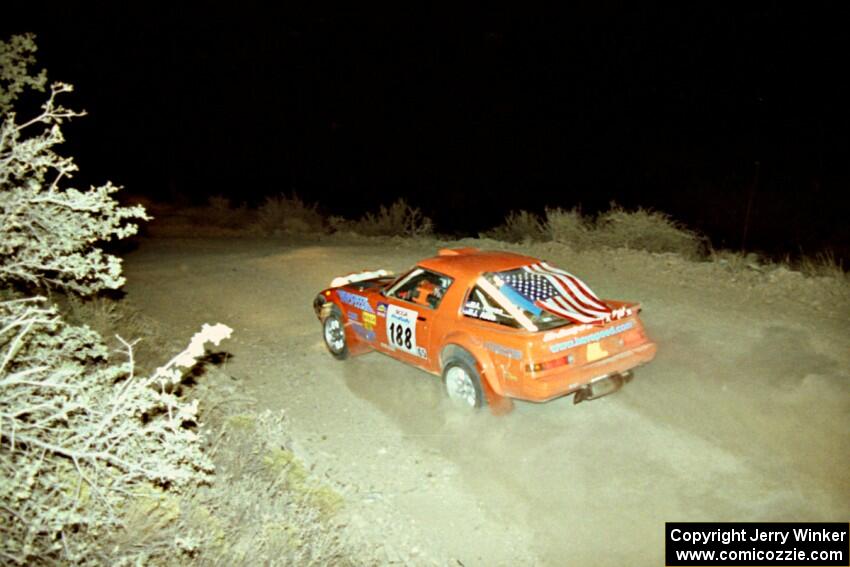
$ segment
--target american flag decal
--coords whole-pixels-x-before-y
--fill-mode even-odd
[[[528,300],[535,306],[555,315],[577,323],[590,324],[601,324],[612,319],[612,310],[600,300],[586,284],[572,274],[551,266],[544,261],[523,268],[523,272],[517,272],[503,276],[504,283]]]

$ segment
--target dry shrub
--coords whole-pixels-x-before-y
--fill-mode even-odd
[[[490,238],[507,242],[543,241],[551,239],[547,226],[538,215],[522,210],[520,211],[512,211],[506,218],[503,224],[484,232],[480,236],[483,238]]]
[[[355,221],[350,221],[337,217],[332,217],[331,227],[338,231],[351,231],[366,236],[397,236],[418,237],[433,234],[433,224],[430,218],[424,216],[420,209],[410,205],[403,199],[399,199],[388,207],[381,205],[378,214],[369,212],[360,219]]]
[[[593,242],[593,222],[581,214],[579,207],[568,210],[557,208],[547,208],[545,212],[546,216],[545,226],[551,240],[568,245],[578,250],[588,248]]]
[[[360,565],[340,539],[342,531],[331,522],[344,500],[336,491],[314,478],[294,453],[283,414],[266,411],[259,414],[248,413],[228,415],[215,425],[218,432],[218,448],[215,455],[216,476],[211,486],[198,490],[192,498],[184,501],[178,517],[171,511],[171,529],[187,536],[194,546],[194,561],[199,564],[215,566],[246,565]],[[153,543],[162,527],[156,525],[148,537]],[[161,517],[170,514],[166,500]]]
[[[283,416],[266,413],[259,415],[243,408],[256,402],[239,393],[235,384],[223,371],[212,368],[191,389],[192,398],[199,400],[199,422],[203,423],[201,440],[205,440],[217,474],[203,478],[209,484],[180,494],[146,483],[140,484],[124,502],[115,528],[103,534],[97,549],[98,561],[117,564],[129,557],[138,564],[192,564],[215,565],[252,564],[263,565],[355,565],[358,552],[340,543],[340,529],[332,524],[336,513],[344,503],[342,496],[324,482],[317,480],[296,455]],[[146,343],[164,343],[154,333],[161,334],[163,330],[123,300],[100,297],[83,299],[71,297],[59,297],[63,312],[76,323],[85,324],[106,336],[123,335],[145,338],[133,350]]]
[[[525,211],[515,211],[510,213],[503,224],[481,234],[481,236],[509,242],[538,241],[551,240],[567,244],[579,250],[600,247],[640,249],[659,253],[674,252],[688,258],[697,258],[703,253],[704,240],[695,233],[681,226],[665,214],[640,208],[635,211],[627,211],[612,202],[610,209],[593,219],[583,216],[578,208],[567,210],[556,208],[547,208],[545,221],[536,215]]]
[[[342,496],[329,486],[315,478],[296,455],[283,415],[268,412],[258,415],[249,408],[257,402],[242,393],[238,385],[221,369],[209,368],[201,381],[192,388],[192,397],[199,400],[199,415],[205,440],[216,442],[208,446],[217,474],[208,478],[209,484],[181,496],[151,487],[138,491],[125,507],[122,519],[123,528],[110,533],[105,542],[115,557],[136,557],[152,563],[165,562],[177,554],[182,564],[222,565],[245,564],[268,565],[358,565],[351,557],[353,551],[341,545],[339,528],[331,525],[335,514],[344,504]],[[146,318],[124,302],[105,298],[88,300],[69,300],[71,313],[110,336],[121,328],[150,332]]]
[[[594,225],[594,240],[600,245],[616,248],[636,249],[659,253],[677,253],[686,258],[695,259],[703,255],[705,243],[695,232],[687,229],[663,213],[640,208],[634,211],[627,211],[613,202],[608,211],[599,215]]]
[[[105,343],[113,352],[123,347],[117,336],[132,338],[134,342],[134,359],[138,373],[151,373],[161,362],[161,353],[169,350],[169,345],[163,338],[163,332],[159,322],[144,314],[125,299],[117,299],[107,296],[80,297],[75,295],[55,294],[53,298],[65,321],[72,325],[89,327],[100,335]]]
[[[202,449],[203,440],[196,430],[198,405],[174,393],[184,374],[203,354],[206,341],[217,343],[231,334],[225,325],[207,326],[193,337],[188,347],[147,377],[136,374],[131,345],[126,343],[127,364],[109,364],[107,348],[89,327],[65,324],[54,307],[45,307],[43,298],[25,298],[0,301],[0,505],[0,555],[6,563],[22,564],[45,563],[114,564],[144,559],[134,554],[120,556],[107,544],[109,536],[124,527],[120,513],[138,494],[167,491],[173,494],[187,493],[207,479],[214,466]],[[176,553],[180,545],[172,533],[168,545]]]
[[[233,229],[247,228],[255,219],[255,215],[244,203],[238,206],[234,206],[230,199],[220,195],[209,197],[207,207],[202,208],[195,210],[197,218],[196,225],[203,226],[210,226],[218,228]]]
[[[744,252],[725,249],[711,249],[709,258],[711,262],[723,268],[732,275],[733,281],[744,280],[752,284],[760,282],[769,282],[781,289],[780,285],[793,286],[807,278],[822,278],[817,287],[824,296],[834,293],[846,296],[850,293],[850,278],[840,262],[831,251],[822,252],[812,256],[805,256],[796,260],[787,255],[783,258],[774,260],[754,252]]]
[[[715,249],[711,248],[709,255],[710,261],[724,267],[728,271],[734,274],[740,274],[751,271],[760,272],[764,271],[765,267],[764,259],[754,252],[747,253],[723,249]]]
[[[123,516],[125,529],[109,534],[106,542],[117,556],[129,556],[154,564],[194,564],[212,566],[249,565],[360,565],[353,551],[342,542],[340,527],[332,524],[333,516],[343,503],[342,497],[329,487],[314,479],[294,453],[284,417],[280,414],[267,411],[262,413],[231,413],[212,419],[205,414],[204,423],[215,422],[208,437],[215,433],[217,447],[213,454],[216,473],[210,484],[196,489],[192,494],[179,497],[159,491],[141,491],[125,508]],[[220,392],[208,392],[203,405],[209,407],[227,405]]]
[[[827,277],[842,282],[848,282],[848,275],[843,266],[841,260],[837,259],[831,249],[823,252],[817,253],[814,257],[810,256],[804,256],[798,263],[799,270],[804,274],[811,277]]]
[[[319,233],[324,231],[324,220],[317,210],[317,204],[309,205],[294,193],[290,196],[283,194],[273,197],[268,197],[259,208],[255,225],[256,230],[262,234],[271,235],[277,235],[285,233],[294,233],[298,234],[311,233]]]

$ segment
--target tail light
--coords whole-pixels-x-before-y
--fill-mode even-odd
[[[638,327],[623,334],[622,340],[626,346],[630,346],[642,343],[646,341],[646,336],[644,332],[642,327]]]
[[[534,363],[526,365],[526,372],[539,372],[565,366],[574,362],[574,356],[571,354],[566,356],[540,363]]]

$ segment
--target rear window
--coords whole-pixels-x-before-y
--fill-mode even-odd
[[[478,286],[475,286],[470,292],[464,304],[462,311],[463,315],[467,317],[491,322],[507,326],[513,328],[521,328],[520,324],[513,316],[500,306],[498,302]]]
[[[557,295],[557,291],[545,277],[536,274],[532,274],[521,268],[497,273],[486,273],[482,276],[503,294],[502,295],[514,305],[540,330],[547,330],[572,325],[571,321],[544,310],[535,305],[535,301]]]

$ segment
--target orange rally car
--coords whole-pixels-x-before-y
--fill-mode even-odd
[[[441,375],[449,398],[473,409],[490,405],[497,414],[510,409],[512,398],[540,402],[573,393],[575,403],[614,392],[630,379],[632,369],[655,358],[656,346],[646,334],[638,315],[639,304],[599,299],[582,280],[543,261],[519,254],[465,248],[440,250],[437,256],[424,260],[398,278],[383,270],[338,277],[316,297],[313,307],[323,326],[324,341],[336,359],[377,350],[436,375]]]

